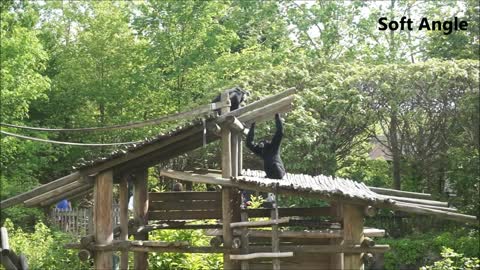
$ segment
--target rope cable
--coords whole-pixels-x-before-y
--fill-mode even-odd
[[[218,102],[201,106],[189,111],[180,112],[178,113],[164,116],[154,119],[138,122],[133,122],[125,124],[102,127],[73,128],[50,128],[34,127],[17,125],[5,123],[0,123],[1,126],[28,130],[39,131],[62,132],[76,132],[80,131],[84,132],[107,131],[122,129],[127,129],[138,128],[150,125],[159,124],[164,122],[184,119],[186,118],[197,117],[200,115],[210,114],[212,110],[213,110],[227,106],[222,102]]]
[[[111,146],[117,146],[122,145],[137,144],[143,142],[141,141],[130,142],[112,143],[80,143],[70,142],[58,141],[33,137],[8,132],[0,130],[0,133],[7,136],[29,140],[41,142],[59,144],[63,145],[82,146],[94,147]]]

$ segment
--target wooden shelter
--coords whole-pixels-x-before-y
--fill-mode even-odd
[[[274,113],[291,111],[295,89],[289,89],[229,112],[228,93],[222,93],[221,116],[207,119],[206,124],[197,121],[124,150],[120,150],[107,157],[84,163],[71,174],[1,202],[1,209],[22,203],[27,206],[47,206],[64,198],[76,198],[94,190],[94,233],[82,238],[80,243],[71,243],[66,247],[79,249],[79,256],[83,259],[93,258],[95,269],[112,269],[112,251],[121,251],[121,269],[128,269],[128,252],[134,252],[134,269],[147,269],[148,252],[215,253],[223,253],[225,269],[330,269],[363,269],[363,264],[371,261],[373,253],[383,253],[390,248],[386,245],[376,245],[372,238],[384,236],[385,231],[364,227],[364,217],[374,215],[377,208],[384,208],[477,224],[477,217],[460,214],[446,203],[432,200],[428,194],[399,191],[369,187],[350,180],[330,177],[287,174],[286,179],[278,180],[264,178],[263,172],[242,169],[242,137],[248,132],[243,123],[258,122],[273,119]],[[147,171],[149,167],[219,139],[221,140],[221,171],[208,170],[183,172],[168,170],[160,172],[163,176],[190,182],[220,185],[222,190],[217,192],[173,192],[149,193],[147,189]],[[271,208],[249,209],[241,206],[240,189],[274,193],[284,196],[305,196],[329,201],[329,206],[305,208],[281,208],[274,204]],[[203,229],[212,237],[211,246],[192,246],[187,242],[161,242],[148,240],[148,232],[161,229]],[[120,226],[114,228],[112,224],[112,193],[114,184],[119,184]],[[133,179],[134,191],[134,220],[128,220],[128,178]],[[204,223],[192,222],[201,220],[216,220],[217,222]],[[133,235],[135,240],[128,240],[128,235]]]

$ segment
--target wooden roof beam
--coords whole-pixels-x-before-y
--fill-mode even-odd
[[[28,192],[25,192],[15,196],[11,197],[0,202],[0,209],[4,209],[23,202],[47,192],[51,191],[57,188],[71,183],[78,180],[82,175],[80,172],[77,171],[68,175],[46,184],[39,186]]]

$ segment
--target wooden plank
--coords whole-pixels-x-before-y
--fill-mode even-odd
[[[365,228],[364,231],[364,236],[367,237],[384,237],[385,235],[385,230],[381,229],[369,228]]]
[[[261,123],[265,121],[269,121],[274,119],[274,115],[277,113],[283,114],[289,112],[293,109],[293,105],[292,104],[294,99],[293,97],[283,100],[282,102],[284,103],[280,103],[279,102],[278,107],[269,107],[264,110],[253,111],[247,115],[242,115],[239,119],[246,123],[249,126],[252,122]]]
[[[279,216],[284,217],[290,217],[294,216],[303,217],[330,217],[334,216],[333,210],[329,207],[318,207],[300,208],[294,207],[296,208],[279,208]],[[262,208],[258,208],[256,209],[247,209],[249,217],[270,217],[270,209]]]
[[[164,176],[184,181],[188,181],[196,183],[200,183],[217,185],[221,185],[227,187],[233,187],[236,185],[232,181],[228,180],[231,176],[220,178],[221,177],[216,177],[198,174],[181,172],[172,170],[161,170],[160,176]],[[231,170],[231,166],[229,162],[228,169]],[[230,157],[230,152],[229,155]]]
[[[128,240],[128,234],[129,236],[128,227],[128,218],[129,220],[128,211],[128,203],[129,199],[128,192],[128,175],[123,175],[121,179],[119,187],[119,204],[120,226],[120,233],[119,240],[124,240],[124,241]],[[120,258],[120,269],[125,270],[123,269],[128,269],[128,251],[122,251]]]
[[[113,176],[112,171],[106,171],[97,175],[94,185],[95,192],[94,203],[94,220],[95,242],[99,244],[111,244],[113,240],[112,208],[113,196]],[[104,251],[96,251],[94,254],[94,269],[112,269],[112,252]]]
[[[181,211],[183,210],[175,211],[152,211],[148,213],[150,220],[185,220],[208,219],[220,219],[222,216],[222,212],[219,208],[219,210],[210,211]]]
[[[171,246],[138,246],[113,244],[105,245],[95,245],[91,244],[88,248],[93,250],[112,251],[120,251],[125,249],[136,252],[163,252],[186,253],[222,253],[229,251],[232,253],[238,253],[238,252],[224,247],[178,246],[179,247]],[[384,253],[390,250],[389,245],[376,245],[370,248],[361,247],[360,245],[347,246],[343,245],[285,245],[281,248],[287,252],[292,252],[302,254],[332,254],[341,252],[358,254],[365,253]],[[268,252],[271,250],[271,246],[251,246],[250,248],[252,253],[261,252]],[[63,246],[67,249],[83,249],[84,247],[79,243],[70,243]]]
[[[249,260],[263,258],[282,258],[293,257],[293,252],[264,252],[262,253],[254,253],[238,255],[230,255],[230,259],[235,260]]]
[[[358,206],[347,204],[343,204],[343,214],[344,218],[343,227],[344,225],[343,231],[344,235],[343,240],[343,246],[352,246],[359,245],[363,240],[363,208]],[[344,269],[354,269],[363,270],[363,263],[360,254],[347,252],[344,252]]]
[[[296,93],[296,89],[294,88],[290,88],[277,94],[272,95],[261,99],[255,102],[249,104],[245,106],[231,112],[224,114],[224,113],[219,117],[218,118],[218,122],[220,123],[224,121],[228,116],[233,116],[237,117],[241,115],[256,109],[267,106],[273,103],[286,97],[294,95]]]
[[[450,212],[454,212],[452,213],[458,212],[458,209],[454,208],[446,207],[433,206],[429,205],[425,205],[410,203],[402,202],[399,204],[404,205],[405,205],[417,208],[426,208],[430,209],[439,210]]]
[[[159,202],[161,201],[150,202],[149,211],[160,211],[183,210],[221,210],[221,201],[200,201],[194,200],[196,201],[181,201]]]
[[[150,192],[149,195],[150,202],[160,201],[165,202],[190,201],[195,200],[203,201],[201,200],[208,201],[221,201],[221,192],[213,191],[197,192],[199,191],[185,191],[183,192],[160,192],[158,193]],[[161,175],[165,175],[162,172]]]
[[[135,223],[139,226],[146,225],[148,224],[147,215],[148,211],[149,201],[147,186],[148,171],[147,169],[143,169],[138,171],[134,173],[135,178],[134,182],[134,219]],[[148,269],[148,252],[134,252],[134,270],[144,270]],[[134,237],[136,241],[137,240],[148,240],[148,233],[136,233]]]
[[[119,174],[119,175],[130,172],[130,171],[141,168],[147,168],[155,165],[162,161],[168,160],[181,154],[194,150],[203,145],[203,129],[199,129],[196,133],[193,133],[183,139],[166,146],[137,158],[126,163],[115,166],[115,173]],[[207,144],[218,139],[218,137],[207,133]],[[198,127],[202,127],[199,124]]]
[[[0,202],[0,209],[4,209],[23,202],[24,201],[42,194],[75,181],[82,176],[78,171],[68,175],[46,184],[40,186],[28,192],[22,193],[18,195],[11,197]]]
[[[296,238],[319,239],[342,238],[343,234],[342,230],[330,230],[319,230],[311,231],[313,230],[303,231],[279,231],[279,238]],[[266,230],[256,230],[250,229],[246,232],[250,237],[265,238],[272,238],[272,231]],[[209,236],[214,236],[221,235],[219,230],[213,229],[208,229],[204,232]],[[241,229],[234,229],[234,236],[241,235]]]
[[[71,201],[84,196],[92,192],[93,190],[93,184],[89,184],[67,192],[63,193],[65,194],[60,194],[59,196],[51,198],[40,203],[40,206],[49,206],[57,203],[63,199],[67,199],[71,200]]]
[[[74,190],[76,190],[85,186],[88,186],[88,184],[82,181],[77,180],[73,182],[44,193],[38,196],[32,198],[25,201],[24,204],[29,207],[33,206],[42,202],[49,199],[60,196],[63,197],[65,193]]]
[[[196,133],[203,132],[203,126],[199,125],[198,126],[194,126],[181,132],[175,136],[169,137],[147,146],[140,148],[128,153],[128,155],[123,155],[114,159],[112,159],[94,166],[85,168],[80,170],[82,174],[87,175],[91,174],[114,167],[139,158],[153,152],[180,141],[191,136]]]
[[[390,250],[390,245],[376,245],[372,247],[363,247],[359,245],[282,245],[282,250],[284,251],[298,253],[325,253],[329,254],[344,253],[355,254],[360,258],[360,253],[384,253]],[[272,248],[268,246],[261,247],[255,246],[251,246],[251,252],[263,252],[267,251]],[[348,268],[345,264],[345,269],[359,269],[357,268]]]
[[[389,195],[388,198],[398,201],[402,202],[413,203],[419,205],[433,206],[442,207],[448,207],[448,202],[444,202],[431,200],[420,199],[414,198],[408,198],[404,197],[394,196]]]
[[[402,211],[410,213],[425,215],[434,216],[443,219],[451,220],[459,222],[467,223],[476,225],[480,225],[478,218],[474,216],[457,213],[429,208],[424,207],[414,206],[407,204],[398,202],[393,204],[383,204],[383,207],[394,210]]]
[[[390,195],[402,197],[416,198],[423,199],[427,199],[427,200],[432,198],[431,194],[426,193],[422,193],[403,191],[385,188],[374,187],[368,186],[369,189],[376,193],[384,195]]]
[[[236,222],[232,222],[230,225],[231,228],[250,227],[263,227],[272,225],[277,224],[288,223],[290,220],[289,216],[285,218],[282,218],[270,220],[258,221],[252,221]]]

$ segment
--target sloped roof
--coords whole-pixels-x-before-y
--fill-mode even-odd
[[[31,190],[6,199],[0,202],[0,209],[7,208],[22,203],[28,206],[45,206],[65,198],[70,198],[89,191],[93,185],[90,176],[106,170],[112,170],[115,176],[120,176],[140,168],[146,168],[193,150],[203,145],[204,141],[204,127],[202,121],[196,120],[173,130],[129,147],[117,150],[106,156],[88,161],[83,161],[75,166],[75,171],[68,175],[60,178]],[[228,122],[228,117],[237,117],[238,121],[245,122],[254,121],[259,122],[271,119],[276,112],[286,112],[291,110],[296,91],[293,87],[282,92],[264,98],[221,116],[206,120],[207,126]],[[218,135],[209,129],[206,129],[206,144],[219,139]]]
[[[388,189],[374,189],[379,191],[375,193],[371,187],[367,187],[365,184],[348,179],[325,176],[321,175],[317,176],[312,176],[301,174],[288,174],[282,179],[273,179],[265,178],[264,171],[247,170],[243,170],[241,176],[233,177],[230,179],[222,178],[218,172],[209,172],[206,174],[166,170],[159,173],[163,176],[181,180],[202,183],[219,185],[229,187],[234,187],[246,190],[254,190],[266,192],[276,192],[283,194],[316,198],[328,201],[334,201],[366,206],[370,206],[406,212],[415,214],[435,216],[441,219],[446,219],[479,225],[478,217],[457,213],[457,209],[451,207],[445,202],[409,197],[410,192],[395,191],[399,196],[392,196],[387,194]],[[384,191],[384,195],[379,193]]]
[[[364,201],[367,203],[389,199],[372,191],[364,184],[347,179],[322,175],[313,176],[302,174],[295,174],[287,173],[282,180],[272,179],[265,178],[265,173],[262,171],[246,169],[242,171],[242,176],[236,178],[236,182],[254,184],[260,186],[277,186],[282,189],[289,190],[301,193],[316,193],[324,197],[341,197],[347,200],[354,199]]]

